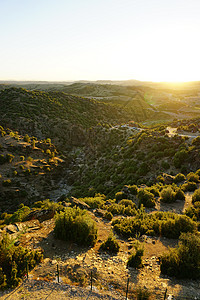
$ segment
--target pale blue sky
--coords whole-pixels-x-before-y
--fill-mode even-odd
[[[200,0],[94,0],[0,0],[0,80],[82,80],[111,79],[115,80],[128,79],[151,80],[161,81],[168,80],[200,80]]]

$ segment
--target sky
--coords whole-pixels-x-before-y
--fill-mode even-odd
[[[0,80],[36,80],[59,81],[86,80],[124,80],[133,79],[147,81],[187,81],[200,80],[200,0],[58,0],[0,0]]]

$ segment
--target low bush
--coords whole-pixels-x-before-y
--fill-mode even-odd
[[[29,214],[30,210],[30,208],[26,206],[25,206],[22,204],[20,204],[20,208],[15,212],[13,214],[9,215],[6,216],[4,222],[6,223],[4,224],[9,224],[23,221],[25,217]]]
[[[145,207],[151,208],[155,206],[155,203],[154,194],[150,192],[146,189],[140,189],[137,196],[139,200],[139,205],[140,207],[142,203]]]
[[[171,203],[175,201],[175,193],[173,189],[171,188],[173,187],[168,186],[168,187],[163,189],[161,192],[161,196],[160,201],[166,203]]]
[[[110,234],[106,241],[101,244],[100,249],[100,250],[105,251],[107,251],[113,254],[119,253],[118,252],[120,247],[119,244],[116,239],[112,234]]]
[[[197,189],[197,185],[196,182],[188,182],[184,184],[181,186],[181,188],[184,192],[188,191],[191,192],[196,190]]]
[[[104,214],[104,218],[110,221],[112,220],[113,216],[114,215],[110,212],[106,211],[105,216]]]
[[[36,264],[40,263],[42,259],[42,254],[38,251],[32,251],[25,248],[21,246],[15,246],[15,240],[11,239],[7,234],[2,236],[2,240],[0,242],[0,289],[10,288],[14,288],[19,284],[20,280],[26,273],[26,269],[27,263],[29,269],[34,268]]]
[[[126,194],[125,193],[121,191],[122,192],[118,192],[115,194],[115,198],[117,202],[123,199],[126,199]]]
[[[140,287],[136,289],[136,298],[134,299],[139,300],[149,300],[151,299],[151,295],[150,291],[145,288],[142,288]]]
[[[190,182],[197,182],[195,183],[199,182],[199,175],[196,174],[192,172],[191,171],[188,175],[187,173],[187,180]]]
[[[186,215],[191,218],[195,221],[200,221],[200,202],[198,201],[193,203],[195,204],[189,207],[185,210],[185,215]]]
[[[5,187],[7,187],[11,185],[12,183],[13,182],[9,179],[5,180],[3,180],[2,185]]]
[[[183,191],[179,188],[175,191],[175,200],[183,200],[184,202],[185,199],[185,195]]]
[[[103,208],[103,206],[105,202],[105,195],[97,194],[96,193],[95,197],[91,197],[81,198],[79,199],[81,200],[87,204],[92,208],[94,209],[95,208]]]
[[[130,206],[131,208],[135,208],[136,210],[136,205],[133,201],[126,199],[121,200],[118,204],[121,205],[122,205],[126,207]]]
[[[185,175],[181,173],[179,173],[175,176],[174,181],[174,183],[179,183],[185,181],[186,179]]]
[[[8,153],[7,155],[6,153],[6,160],[7,162],[11,163],[14,158],[14,155]]]
[[[157,212],[149,214],[145,213],[144,209],[141,207],[137,212],[136,216],[129,218],[120,218],[113,221],[112,224],[114,226],[114,230],[119,234],[126,237],[135,237],[139,234],[142,235],[144,234],[154,236],[164,236],[168,238],[178,238],[182,232],[196,232],[197,228],[197,223],[187,216],[185,215],[180,215],[170,212]]]
[[[72,208],[68,207],[64,212],[57,213],[55,219],[55,226],[54,230],[55,236],[57,239],[73,241],[80,245],[87,245],[87,246],[96,244],[95,243],[97,238],[97,230],[95,222],[89,216],[85,210],[82,210],[76,207]]]
[[[200,189],[199,189],[195,190],[195,191],[192,197],[192,203],[199,202],[200,200]]]
[[[200,237],[194,234],[188,233],[187,234],[183,233],[180,237],[178,247],[174,249],[170,248],[168,253],[164,254],[161,259],[161,271],[162,273],[170,276],[174,276],[178,278],[190,278],[195,279],[200,278]]]
[[[139,268],[141,268],[143,266],[142,263],[142,257],[144,253],[144,249],[140,243],[136,243],[134,246],[134,248],[133,253],[129,256],[127,264],[128,267]]]
[[[138,191],[138,189],[137,185],[130,185],[132,186],[128,186],[129,192],[133,195],[137,195]]]

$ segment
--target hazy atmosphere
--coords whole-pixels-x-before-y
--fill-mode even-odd
[[[104,0],[100,1],[94,0],[60,0],[56,1],[48,0],[41,1],[37,0],[0,0],[0,7],[1,14],[0,25],[1,44],[0,51],[0,63],[1,67],[0,80],[50,80],[54,81],[79,80],[83,79],[88,80],[106,79],[117,80],[134,79],[156,81],[186,81],[199,80],[200,59],[199,61],[200,43],[199,39],[200,23],[199,13],[200,9],[200,0],[194,0],[189,1],[183,0]]]

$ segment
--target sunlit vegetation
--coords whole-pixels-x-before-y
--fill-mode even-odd
[[[116,232],[121,235],[127,237],[134,237],[138,234],[142,235],[144,234],[154,236],[164,236],[170,238],[178,238],[182,232],[195,232],[197,229],[197,223],[186,216],[170,212],[157,212],[150,214],[145,213],[142,207],[134,217],[123,219],[125,218],[120,218],[113,221],[112,223]]]
[[[97,229],[95,223],[89,216],[86,211],[84,211],[78,208],[67,208],[64,212],[60,212],[60,213],[56,215],[56,222],[54,231],[55,235],[56,238],[59,239],[67,241],[71,241],[75,242],[80,245],[87,245],[85,246],[93,245],[95,244],[97,237]]]
[[[162,256],[161,268],[161,272],[170,276],[174,276],[180,278],[191,278],[195,279],[200,277],[200,250],[199,252],[200,244],[200,240],[199,236],[189,233],[185,234],[181,234],[178,247],[174,249],[169,249],[169,252]]]
[[[37,264],[42,261],[42,254],[38,251],[32,251],[25,248],[21,246],[15,246],[15,240],[11,239],[8,235],[3,235],[2,239],[0,242],[0,289],[13,288],[17,286],[21,280],[23,276],[27,273],[27,269],[31,270]]]

